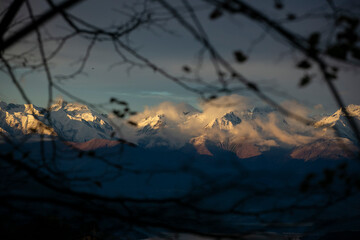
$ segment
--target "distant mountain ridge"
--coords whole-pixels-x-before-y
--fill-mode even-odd
[[[246,158],[258,156],[273,147],[284,147],[293,150],[290,157],[308,160],[319,158],[350,158],[353,156],[351,152],[357,150],[355,138],[351,128],[348,125],[344,115],[340,109],[333,114],[323,117],[312,126],[299,130],[290,125],[287,118],[275,110],[269,107],[261,108],[254,107],[249,109],[238,111],[234,110],[226,112],[220,116],[202,121],[202,113],[198,111],[188,111],[183,115],[179,110],[179,121],[168,119],[166,113],[152,115],[148,115],[144,118],[138,120],[138,127],[137,134],[141,140],[142,145],[148,147],[164,146],[165,143],[175,137],[173,132],[174,127],[180,132],[185,129],[186,131],[187,123],[191,125],[191,121],[198,120],[199,124],[192,135],[190,135],[187,142],[194,146],[198,153],[204,155],[213,155],[209,147],[211,145],[227,151],[233,152],[240,158]],[[350,105],[346,108],[350,114],[356,121],[360,121],[360,106],[356,105]],[[330,130],[335,126],[339,131],[339,136],[334,135]],[[345,145],[350,152],[341,147]]]
[[[352,130],[350,129],[344,113],[341,109],[340,109],[330,116],[324,117],[315,124],[315,127],[322,127],[325,131],[329,129],[334,128],[338,129],[339,132],[341,137],[347,138],[353,141],[356,141],[355,136]],[[360,126],[360,106],[358,105],[350,104],[350,105],[346,107],[346,110],[359,126]]]
[[[95,139],[110,139],[110,136],[113,131],[112,126],[106,121],[106,117],[96,113],[84,105],[76,103],[69,103],[63,100],[59,100],[51,106],[50,111],[37,107],[32,104],[26,104],[22,105],[16,104],[7,104],[4,102],[0,102],[0,131],[6,135],[13,138],[32,133],[58,136],[67,141],[78,142],[83,142]]]
[[[179,149],[187,144],[192,145],[199,154],[212,156],[214,147],[235,153],[240,158],[248,158],[257,156],[274,148],[280,148],[293,149],[290,157],[308,160],[319,158],[348,158],[352,155],[339,146],[346,145],[348,150],[357,151],[356,141],[342,111],[338,110],[334,114],[321,118],[313,127],[295,126],[287,118],[270,107],[258,108],[254,107],[247,109],[234,109],[227,111],[206,114],[186,104],[180,104],[161,112],[145,113],[136,118],[137,125],[135,137],[137,143],[146,148],[159,147],[166,147]],[[115,146],[118,142],[112,140],[114,129],[108,122],[107,116],[95,112],[83,104],[67,102],[60,99],[51,106],[49,111],[30,104],[19,105],[0,102],[0,132],[12,138],[23,136],[33,133],[48,136],[58,136],[70,145],[85,150]],[[356,121],[360,122],[360,105],[349,105],[347,109],[349,113]],[[340,138],[333,135],[330,130],[335,126],[340,132]]]

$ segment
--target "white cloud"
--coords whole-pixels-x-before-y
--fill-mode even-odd
[[[189,142],[192,138],[201,136],[214,141],[223,142],[229,141],[235,143],[249,143],[255,145],[261,150],[266,150],[271,147],[282,146],[293,147],[312,142],[317,139],[323,137],[322,131],[298,122],[275,111],[265,111],[260,109],[261,114],[255,112],[252,119],[249,109],[255,108],[252,99],[237,95],[232,95],[221,97],[213,101],[199,104],[202,112],[189,105],[184,103],[178,103],[164,102],[154,107],[148,107],[142,112],[131,118],[131,120],[140,123],[142,127],[152,121],[158,121],[160,118],[167,125],[160,127],[157,136],[166,140],[170,147],[180,147]],[[234,112],[242,119],[240,123],[226,130],[214,128],[205,128],[209,123],[217,118],[220,119],[228,112]],[[297,102],[284,102],[282,106],[303,117],[308,117],[311,111]],[[127,137],[134,141],[138,141],[140,137],[136,133],[136,129],[132,128],[131,130],[125,130]]]

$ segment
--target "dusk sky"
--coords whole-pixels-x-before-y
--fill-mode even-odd
[[[0,0],[0,239],[177,239],[182,240],[235,239],[360,239],[360,78],[360,0],[42,0]]]
[[[264,92],[279,102],[294,99],[311,108],[321,103],[328,113],[338,108],[322,79],[318,76],[307,87],[298,88],[299,81],[304,72],[294,67],[302,57],[291,52],[291,48],[278,36],[268,33],[263,39],[264,28],[242,17],[231,16],[226,14],[218,20],[212,21],[207,18],[213,9],[206,5],[201,1],[189,1],[198,11],[198,16],[212,43],[225,58],[248,79],[257,83]],[[107,103],[112,96],[127,101],[134,110],[142,111],[145,106],[153,106],[165,101],[189,103],[196,107],[199,102],[199,96],[186,90],[160,74],[148,68],[129,68],[129,65],[116,65],[120,60],[111,42],[96,42],[84,69],[84,73],[73,78],[59,81],[55,76],[73,73],[80,65],[78,60],[84,56],[90,41],[80,37],[75,37],[67,42],[65,46],[50,63],[54,81],[70,93],[91,103]],[[174,34],[165,33],[159,26],[141,27],[123,40],[145,57],[172,74],[178,76],[187,76],[182,70],[183,65],[194,66],[196,62],[196,57],[201,47],[188,32],[173,19],[163,26]],[[82,2],[71,10],[76,15],[98,26],[103,27],[122,22],[127,18],[119,12],[128,10],[123,4],[130,5],[130,1],[100,1],[92,0]],[[298,16],[308,13],[323,13],[330,10],[324,1],[284,1],[285,8],[281,10],[274,9],[274,1],[247,1],[253,6],[276,19],[286,19],[287,13],[294,13]],[[47,81],[44,71],[36,71],[23,76],[24,70],[18,69],[16,75],[34,105],[45,107],[47,103]],[[360,104],[359,90],[360,84],[358,77],[360,71],[345,65],[340,70],[340,75],[336,85],[346,104]],[[2,102],[25,103],[7,75],[0,71],[1,86],[0,93]],[[326,31],[328,26],[323,22],[314,18],[310,20],[283,24],[288,28],[306,36],[315,30]],[[46,24],[45,28],[51,35],[56,36],[65,33],[69,29],[61,18],[56,18]],[[214,72],[208,61],[204,61],[201,71],[202,78],[209,82],[215,82]],[[250,56],[244,64],[235,63],[232,52],[239,49]],[[23,41],[12,46],[6,53],[18,52],[30,46]],[[34,11],[41,14],[48,6],[32,0]],[[181,1],[168,1],[182,10]],[[68,98],[55,90],[54,97]],[[242,90],[237,94],[251,96],[250,92]],[[26,41],[34,41],[34,35],[29,35]],[[54,43],[49,43],[47,50],[54,49]],[[24,17],[27,13],[24,7],[21,13]],[[352,1],[334,1],[339,4]],[[188,16],[185,12],[180,11],[184,16]],[[149,5],[154,4],[150,0]],[[256,45],[252,46],[255,40]]]

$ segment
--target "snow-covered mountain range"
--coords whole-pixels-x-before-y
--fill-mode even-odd
[[[7,104],[4,102],[0,102],[0,131],[11,138],[17,138],[30,133],[59,136],[63,140],[75,142],[83,142],[95,139],[109,139],[113,129],[111,125],[106,122],[107,116],[95,113],[86,106],[78,103],[68,103],[62,100],[59,100],[51,106],[50,111],[37,107],[32,104],[16,105],[18,104]]]
[[[221,149],[235,153],[240,158],[247,158],[256,156],[275,148],[291,149],[291,157],[303,159],[351,157],[351,154],[338,146],[345,145],[352,151],[356,151],[357,142],[352,131],[349,127],[342,111],[338,110],[334,114],[320,118],[313,126],[306,126],[291,119],[268,107],[241,107],[223,108],[205,107],[202,112],[187,104],[177,104],[165,103],[152,109],[148,109],[130,119],[137,122],[137,128],[129,128],[124,138],[137,143],[142,147],[148,148],[157,147],[166,147],[170,149],[179,149],[189,144],[193,146],[199,154],[212,156],[214,149]],[[33,133],[48,136],[57,136],[66,141],[80,143],[79,147],[88,150],[92,148],[114,146],[115,142],[108,142],[103,140],[110,140],[115,128],[109,124],[107,116],[95,112],[86,106],[78,103],[68,103],[59,99],[48,111],[30,104],[23,105],[0,103],[0,131],[9,137],[16,138]],[[360,105],[348,105],[347,110],[356,121],[360,123]],[[337,137],[332,130],[335,126],[341,133]]]
[[[217,148],[233,152],[240,158],[247,158],[257,156],[273,148],[279,148],[294,149],[290,156],[307,160],[322,157],[331,158],[351,157],[351,153],[345,152],[338,146],[345,145],[352,151],[356,151],[356,140],[352,130],[347,123],[343,113],[340,109],[332,115],[318,118],[314,126],[306,126],[281,114],[270,107],[234,109],[224,111],[219,108],[217,112],[205,110],[203,113],[185,104],[179,105],[165,106],[169,112],[168,116],[160,107],[137,118],[139,128],[137,132],[139,139],[148,139],[142,142],[146,147],[162,146],[166,144],[175,148],[188,143],[194,146],[199,154],[208,155],[213,155],[212,149]],[[360,106],[354,105],[348,105],[347,110],[356,121],[360,122]],[[339,136],[334,132],[334,125],[339,131]]]

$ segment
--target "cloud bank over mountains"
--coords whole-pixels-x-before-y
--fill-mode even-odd
[[[307,126],[265,105],[255,106],[249,98],[237,95],[231,95],[201,104],[201,111],[187,104],[177,104],[165,102],[155,107],[148,108],[131,119],[138,123],[138,128],[131,131],[127,131],[127,135],[134,141],[143,145],[148,148],[162,146],[173,148],[180,148],[189,143],[196,147],[200,154],[213,155],[207,145],[213,145],[236,153],[239,158],[245,158],[259,155],[272,147],[291,148],[296,148],[320,141],[332,141],[337,140],[349,145],[355,139],[347,132],[351,131],[339,110],[335,115],[339,118],[334,117],[328,120],[319,116],[314,116],[313,111],[295,102],[283,102],[284,107],[301,116],[311,118],[315,121],[319,120],[315,126]],[[336,136],[332,128],[338,121],[342,121],[342,132],[340,138]],[[348,110],[353,113],[353,117],[359,120],[359,106],[350,105]],[[315,149],[307,148],[307,152]]]
[[[263,104],[259,104],[246,97],[235,95],[230,95],[200,104],[200,110],[186,103],[178,103],[164,102],[154,107],[149,107],[129,119],[137,124],[137,128],[126,124],[112,115],[106,116],[95,112],[84,105],[76,103],[68,103],[64,101],[57,101],[51,108],[50,115],[46,116],[46,110],[30,105],[18,105],[1,102],[0,107],[0,115],[1,121],[0,130],[4,134],[12,137],[29,134],[34,131],[39,134],[50,135],[57,135],[66,141],[77,142],[86,142],[91,140],[91,146],[98,146],[94,139],[116,140],[112,133],[120,126],[121,133],[117,132],[117,137],[133,142],[145,148],[164,147],[168,149],[179,149],[189,145],[193,146],[199,154],[213,155],[215,149],[221,149],[235,153],[240,158],[247,158],[257,156],[274,148],[289,149],[293,151],[292,157],[307,159],[311,159],[320,155],[328,157],[329,149],[336,149],[330,153],[334,156],[343,157],[342,148],[335,148],[339,143],[347,145],[348,149],[355,150],[357,143],[351,129],[347,124],[344,114],[339,110],[332,115],[324,116],[314,115],[313,111],[295,102],[284,102],[282,106],[303,117],[311,118],[317,123],[313,126],[308,126],[282,114],[270,107]],[[360,122],[360,106],[350,104],[347,109],[355,120]],[[114,143],[102,142],[101,146],[114,146]],[[339,136],[334,135],[333,126],[339,130]],[[111,126],[110,122],[116,125]]]
[[[143,134],[155,134],[158,136],[166,138],[174,145],[183,144],[190,139],[200,135],[207,138],[216,138],[220,140],[231,139],[231,140],[256,143],[257,145],[267,147],[282,145],[291,145],[295,146],[310,142],[315,138],[325,134],[319,129],[314,129],[314,127],[307,126],[292,119],[284,116],[273,109],[265,106],[256,107],[250,103],[249,99],[236,95],[232,95],[224,98],[220,98],[215,101],[201,104],[202,111],[198,110],[187,104],[174,104],[169,102],[165,102],[153,108],[148,108],[131,119],[138,123],[139,130],[136,137],[141,138]],[[294,103],[286,103],[287,107],[291,108],[292,111],[303,116],[308,116],[310,112],[302,106]],[[185,142],[175,141],[183,139]]]

